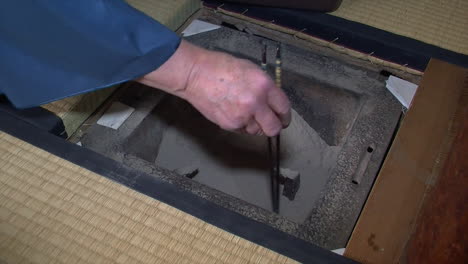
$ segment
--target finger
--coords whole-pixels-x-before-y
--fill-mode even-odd
[[[261,131],[261,129],[259,125],[255,119],[251,119],[245,129],[245,130],[248,134],[255,135],[259,134]]]
[[[264,134],[268,136],[273,136],[278,135],[282,128],[282,122],[278,119],[277,115],[268,107],[266,106],[260,110],[256,113],[255,118]]]
[[[290,103],[287,97],[281,89],[277,88],[271,90],[268,94],[268,104],[273,110],[280,120],[284,129],[286,127],[290,124],[291,120],[291,110]]]
[[[215,111],[214,114],[213,122],[217,124],[221,129],[232,132],[241,133],[245,133],[245,127],[244,123],[234,121],[226,116],[226,115],[219,111]]]

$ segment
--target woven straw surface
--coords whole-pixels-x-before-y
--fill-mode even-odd
[[[115,90],[117,86],[107,88],[98,90],[94,92],[79,95],[70,97],[47,104],[42,106],[44,108],[54,113],[61,118],[64,124],[68,136],[71,136],[79,127]]]
[[[339,9],[331,14],[337,16],[401,35],[463,54],[468,54],[468,0],[393,0],[389,1],[383,0],[343,0],[342,4]]]
[[[201,7],[201,0],[156,0],[125,0],[135,8],[143,12],[162,23],[171,29],[175,31],[196,11]]]
[[[67,115],[67,113],[71,108],[69,107],[74,105],[82,99],[83,95],[76,95],[78,96],[74,96],[70,97],[57,101],[44,105],[42,107],[54,113],[61,118],[62,118]]]
[[[42,150],[0,131],[0,223],[0,263],[129,263],[295,263],[293,260],[220,229],[168,205],[157,201]]]

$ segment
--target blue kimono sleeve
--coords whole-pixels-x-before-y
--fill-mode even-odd
[[[23,108],[39,105],[66,97],[99,89],[140,77],[156,69],[171,57],[180,44],[180,37],[156,21],[131,7],[122,0],[81,0],[77,1],[61,0],[40,1],[36,0],[6,0],[1,2],[0,15],[0,94],[4,93],[16,107]]]

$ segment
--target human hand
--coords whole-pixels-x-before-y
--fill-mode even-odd
[[[180,47],[172,57],[156,71],[143,77],[140,81],[146,84],[162,89],[185,99],[201,112],[206,118],[217,124],[222,128],[231,131],[239,131],[257,135],[275,136],[285,127],[289,125],[291,119],[290,104],[286,96],[260,68],[249,61],[236,58],[224,53],[209,51],[195,46],[183,40]]]

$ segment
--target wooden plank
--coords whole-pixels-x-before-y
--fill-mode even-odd
[[[467,75],[467,70],[438,60],[431,60],[416,94],[411,107],[404,119],[381,170],[378,176],[346,249],[345,255],[351,258],[364,263],[397,263],[401,256],[412,231],[428,188],[433,185],[436,178],[440,171],[439,163],[443,162],[440,154],[448,142],[448,134],[462,91],[463,84]]]
[[[468,180],[468,100],[462,100],[459,105],[460,109],[459,119],[461,124],[453,124],[460,127],[451,149],[448,153],[448,158],[438,179],[436,187],[432,189],[425,201],[421,215],[419,218],[415,234],[413,235],[403,260],[407,263],[465,263],[468,259],[468,192],[467,192]],[[464,94],[468,95],[468,89],[465,87]],[[468,96],[463,96],[466,99]]]

